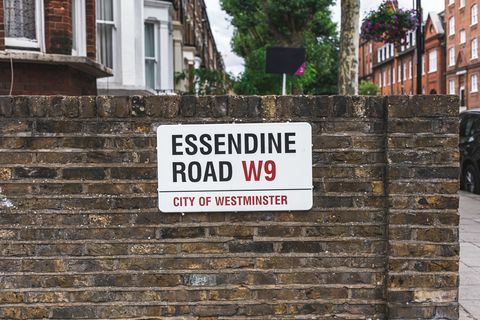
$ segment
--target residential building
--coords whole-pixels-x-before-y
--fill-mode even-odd
[[[176,82],[176,90],[183,92],[192,91],[194,84],[194,79],[193,70],[197,68],[201,67],[211,70],[217,70],[224,72],[225,69],[223,59],[217,48],[210,25],[204,0],[176,0],[176,12],[174,20],[174,30],[178,30],[182,33],[182,36],[176,36],[174,31],[175,45],[175,74],[184,74],[184,79]]]
[[[113,77],[98,80],[99,93],[113,95],[126,95],[139,94],[144,95],[169,94],[193,91],[194,81],[193,69],[203,67],[210,69],[219,69],[223,71],[223,61],[216,48],[215,42],[210,27],[204,0],[96,0],[97,26],[97,58],[100,62],[113,69]]]
[[[112,75],[111,70],[96,62],[95,5],[95,0],[70,0],[66,1],[50,0],[0,0],[0,95],[97,95],[96,79]]]
[[[375,82],[379,88],[379,94],[384,95],[409,95],[416,94],[417,72],[417,47],[418,43],[415,30],[409,32],[401,45],[397,46],[393,44],[386,44],[370,41],[361,41],[359,53],[359,80],[369,80]],[[422,92],[425,94],[442,94],[446,92],[445,77],[445,34],[443,13],[438,14],[432,12],[428,14],[424,29],[425,31],[423,40],[424,46],[422,61]],[[395,8],[399,7],[396,1],[391,1],[390,4]]]
[[[445,0],[445,17],[446,21],[455,21],[451,31],[446,40],[446,46],[448,55],[447,62],[446,77],[447,93],[452,94],[459,94],[462,106],[468,106],[468,108],[476,108],[480,107],[479,83],[480,69],[479,49],[480,33],[478,23],[479,18],[478,13],[478,0]]]

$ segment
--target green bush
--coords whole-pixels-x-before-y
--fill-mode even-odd
[[[365,95],[376,96],[378,93],[378,86],[374,83],[370,81],[368,81],[362,80],[359,85],[359,94],[361,95]]]

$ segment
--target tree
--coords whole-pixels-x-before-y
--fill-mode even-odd
[[[231,16],[235,31],[232,41],[233,51],[245,59],[245,71],[233,84],[234,91],[239,94],[278,94],[281,90],[281,75],[265,74],[265,49],[270,46],[301,47],[306,48],[307,58],[307,64],[304,76],[289,76],[288,81],[291,93],[324,94],[331,94],[336,93],[336,89],[338,61],[338,40],[336,32],[336,25],[332,22],[330,8],[334,1],[330,0],[221,0],[223,9]]]
[[[341,0],[341,24],[339,66],[339,75],[338,82],[339,94],[344,95],[358,95],[358,63],[359,27],[360,0]]]

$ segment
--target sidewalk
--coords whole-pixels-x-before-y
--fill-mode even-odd
[[[460,293],[459,297],[460,305],[460,320],[480,320],[480,196],[464,192],[460,192],[460,283]]]

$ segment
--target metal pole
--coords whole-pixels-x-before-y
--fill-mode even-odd
[[[423,15],[422,11],[421,0],[416,0],[417,16],[420,25],[416,28],[417,58],[417,94],[419,95],[423,94],[422,85],[422,65],[423,61],[422,57],[423,49],[423,36],[422,27]]]
[[[286,75],[284,72],[283,76],[282,91],[282,95],[286,95]]]

